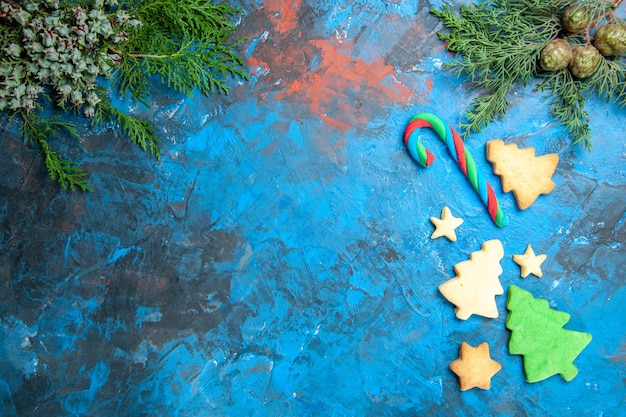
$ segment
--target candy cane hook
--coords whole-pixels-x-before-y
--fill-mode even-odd
[[[492,187],[477,169],[474,159],[455,130],[435,115],[430,113],[420,113],[411,118],[404,132],[404,142],[409,152],[422,166],[427,167],[434,161],[434,157],[430,151],[425,148],[416,135],[411,135],[417,130],[424,127],[432,128],[439,137],[447,146],[450,153],[481,198],[488,210],[490,216],[497,226],[502,227],[508,223],[508,219],[503,213]]]

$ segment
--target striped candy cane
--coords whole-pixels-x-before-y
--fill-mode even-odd
[[[455,130],[435,115],[430,113],[420,113],[411,118],[404,132],[404,142],[412,157],[419,162],[422,166],[427,167],[435,160],[431,152],[424,147],[417,136],[412,134],[417,130],[424,127],[432,128],[439,137],[447,146],[450,153],[481,198],[488,210],[490,216],[497,226],[502,227],[508,223],[508,219],[503,213],[492,187],[477,169],[474,159]]]

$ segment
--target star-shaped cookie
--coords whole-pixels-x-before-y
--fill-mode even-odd
[[[435,225],[435,229],[430,238],[433,239],[443,236],[447,237],[450,241],[455,242],[457,239],[455,229],[463,223],[463,219],[454,217],[451,213],[450,209],[446,205],[442,210],[440,219],[435,217],[430,217],[430,221]]]
[[[539,255],[535,255],[530,243],[528,245],[525,254],[521,255],[514,255],[513,259],[521,268],[521,277],[524,278],[531,274],[532,274],[538,277],[542,277],[541,265],[548,256],[544,254]]]
[[[448,366],[458,377],[461,391],[465,391],[470,389],[476,387],[486,390],[490,389],[491,378],[503,368],[499,363],[491,359],[489,352],[489,346],[486,341],[475,348],[463,341],[460,347],[459,357]]]

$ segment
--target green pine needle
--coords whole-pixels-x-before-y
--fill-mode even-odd
[[[565,127],[573,139],[575,144],[582,143],[588,151],[592,146],[590,140],[592,136],[589,124],[589,115],[585,108],[584,84],[574,78],[568,70],[563,70],[547,75],[544,81],[537,86],[536,90],[549,92],[546,96],[550,98],[550,104],[553,116]]]
[[[60,0],[57,4],[44,0],[26,0],[19,2],[5,0],[0,11],[0,47],[6,54],[0,61],[0,111],[22,122],[21,131],[24,137],[40,147],[51,178],[56,179],[64,189],[91,190],[86,173],[53,151],[48,140],[53,137],[66,137],[82,140],[72,124],[59,121],[58,117],[46,121],[40,114],[47,101],[63,112],[81,113],[92,118],[92,125],[112,124],[133,142],[156,158],[160,157],[159,141],[152,123],[128,115],[112,106],[108,95],[130,93],[133,99],[149,106],[153,81],[157,80],[167,87],[191,96],[196,89],[206,96],[214,92],[228,95],[232,78],[248,79],[243,60],[234,48],[243,40],[232,39],[237,26],[236,18],[244,11],[227,3],[202,0],[114,0],[88,1]],[[103,88],[100,82],[103,78],[110,79],[110,88]]]
[[[73,125],[71,123],[61,122],[57,116],[50,120],[46,120],[32,113],[30,114],[21,113],[22,123],[20,130],[25,140],[31,143],[38,145],[44,157],[46,166],[51,179],[58,181],[64,190],[70,189],[72,192],[79,188],[83,191],[94,191],[89,182],[86,172],[76,166],[73,162],[62,159],[51,148],[48,141],[53,137],[62,135],[62,130],[68,133],[75,138],[80,139],[80,136]]]
[[[591,131],[589,125],[589,115],[585,109],[585,96],[595,93],[606,101],[613,101],[622,106],[626,105],[626,63],[624,57],[603,59],[593,75],[583,80],[576,80],[567,69],[552,73],[541,70],[538,63],[542,49],[552,40],[563,35],[560,16],[564,9],[575,2],[571,0],[492,0],[461,6],[458,14],[451,6],[430,10],[448,30],[437,34],[447,45],[447,49],[457,54],[458,58],[446,64],[447,68],[467,77],[472,86],[479,91],[464,114],[465,121],[461,125],[463,136],[481,131],[494,121],[504,116],[509,107],[508,95],[514,88],[536,82],[536,90],[545,92],[553,115],[565,128],[575,143],[583,143],[586,149],[591,149]],[[578,0],[578,4],[586,6],[595,19],[591,24],[596,25],[608,22],[623,23],[611,12],[615,5],[612,0]],[[571,44],[585,44],[587,32],[580,35],[567,36]]]
[[[155,0],[150,2],[140,2],[136,14],[144,24],[139,30],[130,35],[129,39],[119,48],[113,50],[122,56],[122,64],[113,71],[114,82],[122,93],[129,90],[134,99],[146,104],[149,97],[150,78],[154,75],[159,75],[162,84],[191,96],[194,89],[198,88],[202,94],[208,95],[213,92],[228,94],[230,89],[228,82],[232,77],[250,78],[242,68],[244,62],[233,49],[241,40],[228,44],[228,38],[236,28],[230,19],[242,11],[225,3],[216,4],[200,0],[186,0],[184,6],[177,2]]]
[[[117,127],[134,143],[139,145],[143,151],[148,151],[158,159],[160,156],[160,149],[159,145],[160,141],[157,136],[153,126],[148,121],[135,118],[124,113],[112,106],[108,100],[102,100],[96,107],[95,113],[92,122],[95,125],[102,125],[108,123],[112,123]]]
[[[461,122],[460,126],[463,132],[482,131],[492,120],[497,119],[506,113],[509,105],[507,96],[511,87],[510,83],[503,83],[490,93],[478,96],[473,99],[469,110],[465,114],[465,118],[467,122]]]

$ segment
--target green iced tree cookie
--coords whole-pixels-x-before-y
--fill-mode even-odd
[[[592,336],[588,333],[569,330],[562,328],[570,319],[570,314],[551,309],[547,300],[534,298],[531,293],[514,285],[510,285],[508,293],[507,307],[509,313],[505,323],[511,334],[509,342],[509,353],[523,355],[523,363],[527,382],[536,382],[546,379],[559,373],[567,381],[571,380],[579,373],[573,362],[591,340]]]

